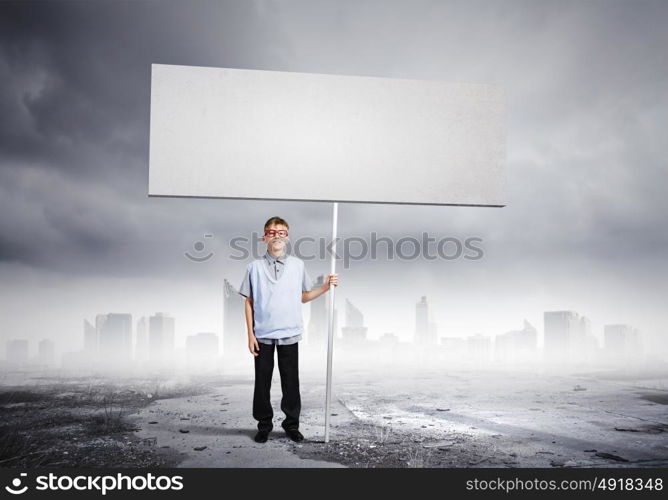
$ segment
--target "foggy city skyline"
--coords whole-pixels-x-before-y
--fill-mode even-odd
[[[341,331],[348,301],[363,313],[369,339],[392,333],[405,343],[414,333],[414,303],[428,296],[438,337],[493,336],[521,329],[525,319],[536,328],[542,345],[544,311],[573,311],[589,319],[593,336],[603,343],[606,325],[628,325],[642,334],[644,349],[665,360],[668,356],[667,263],[668,172],[663,127],[668,106],[668,35],[663,26],[668,7],[664,2],[644,2],[641,10],[630,3],[586,2],[410,2],[196,2],[198,8],[171,1],[157,3],[48,3],[24,6],[4,4],[0,21],[0,243],[1,358],[10,340],[25,339],[33,349],[46,338],[62,353],[82,349],[82,321],[110,311],[133,315],[132,333],[136,334],[136,319],[166,310],[175,320],[175,342],[181,346],[195,333],[214,333],[222,341],[225,279],[238,288],[247,262],[231,259],[230,240],[259,231],[270,216],[279,215],[289,221],[291,238],[328,236],[330,203],[147,198],[150,65],[154,63],[427,79],[500,85],[506,91],[508,103],[506,180],[509,205],[501,209],[340,203],[338,230],[342,237],[366,237],[371,230],[396,240],[426,232],[435,237],[481,238],[484,255],[480,260],[360,260],[345,270],[338,264],[337,312]],[[214,257],[198,264],[183,256],[202,240]],[[327,260],[305,262],[311,277],[325,272]],[[610,328],[610,339],[634,334]],[[323,297],[310,306],[325,306]]]
[[[400,345],[438,349],[432,361],[503,362],[555,363],[559,366],[597,367],[604,366],[628,367],[660,361],[660,357],[645,353],[641,333],[630,325],[604,324],[602,340],[592,331],[590,319],[573,311],[545,311],[542,333],[525,318],[523,328],[490,335],[476,334],[466,337],[438,333],[438,324],[433,321],[433,311],[426,295],[414,304],[415,325],[411,340],[401,339],[393,330],[371,337],[368,333],[364,313],[349,300],[345,300],[345,318],[339,332],[338,309],[335,313],[334,334],[337,348],[343,349],[342,357],[353,359],[379,346],[382,355],[397,361],[395,348]],[[96,314],[94,325],[87,319],[83,320],[82,350],[58,353],[52,338],[39,340],[36,355],[32,355],[27,339],[9,339],[6,343],[6,358],[1,366],[7,369],[34,369],[56,368],[100,371],[136,369],[140,371],[214,371],[221,368],[239,369],[240,361],[247,360],[245,326],[243,315],[243,300],[234,287],[225,279],[225,296],[223,308],[227,317],[222,335],[212,332],[189,333],[182,342],[176,342],[175,329],[176,319],[164,311],[142,316],[133,321],[132,315],[127,313]],[[324,351],[326,343],[326,301],[303,307],[313,308],[305,329],[304,342],[306,353],[305,364],[314,365],[313,352]],[[324,283],[324,275],[318,275],[314,286]],[[403,350],[402,356],[414,354]]]

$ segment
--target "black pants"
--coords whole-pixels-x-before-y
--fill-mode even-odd
[[[272,421],[273,417],[273,412],[270,400],[270,391],[274,366],[274,355],[275,347],[278,352],[278,361],[282,391],[281,410],[287,415],[281,425],[285,429],[298,429],[301,405],[298,370],[298,342],[290,345],[283,345],[265,344],[258,342],[260,349],[258,356],[254,357],[255,367],[255,382],[253,402],[253,416],[258,422],[258,430],[271,431],[273,427]]]

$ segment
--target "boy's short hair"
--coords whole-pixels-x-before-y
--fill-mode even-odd
[[[283,218],[276,216],[274,216],[267,220],[267,221],[264,226],[264,229],[266,229],[272,225],[284,225],[289,230],[289,226],[287,222]]]

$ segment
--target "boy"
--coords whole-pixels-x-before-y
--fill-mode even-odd
[[[272,428],[273,411],[270,400],[270,390],[274,364],[274,350],[278,350],[278,361],[282,392],[281,409],[286,416],[281,425],[290,439],[298,443],[304,439],[298,429],[301,406],[298,371],[298,342],[302,339],[303,325],[301,305],[318,297],[329,290],[331,285],[338,286],[337,274],[330,274],[323,286],[312,290],[313,285],[302,260],[286,253],[285,249],[288,239],[288,223],[280,217],[272,217],[265,223],[263,240],[267,245],[267,251],[263,257],[255,260],[249,264],[239,293],[245,297],[245,312],[249,350],[254,357],[255,369],[255,383],[253,401],[253,416],[258,422],[258,431],[254,439],[259,443],[265,443]]]

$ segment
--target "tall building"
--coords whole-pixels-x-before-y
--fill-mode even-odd
[[[55,353],[54,342],[49,339],[42,339],[38,344],[38,352],[37,357],[38,363],[42,366],[48,367],[53,366],[55,359]]]
[[[225,278],[224,282],[223,315],[223,338],[222,353],[224,357],[233,356],[240,356],[247,352],[247,330],[245,318],[245,299],[229,281]]]
[[[437,328],[436,324],[433,320],[433,313],[430,305],[427,300],[427,296],[422,296],[420,301],[416,303],[415,313],[416,311],[415,332],[415,342],[419,344],[436,344],[438,336]]]
[[[573,329],[570,341],[568,357],[571,362],[582,362],[588,360],[587,342],[591,335],[591,323],[589,319],[584,316],[580,316],[576,314],[576,323]]]
[[[583,315],[580,319],[580,329],[578,341],[573,347],[576,352],[571,351],[575,360],[580,361],[595,361],[599,349],[597,340],[592,332],[591,321]]]
[[[580,344],[582,337],[582,323],[578,313],[571,311],[549,311],[544,313],[544,352],[546,360],[553,362],[568,362],[573,361],[572,354]]]
[[[327,295],[324,295],[313,301],[309,302],[310,308],[310,317],[306,333],[306,340],[309,346],[319,346],[326,345],[328,334],[328,326],[327,321],[329,306],[329,300]],[[334,309],[333,328],[334,337],[337,338],[338,326],[338,312],[336,308]],[[314,288],[321,287],[324,283],[325,275],[319,275],[314,284]]]
[[[96,332],[98,341],[99,353],[99,360],[106,368],[119,368],[128,365],[132,357],[132,318],[131,314],[123,313],[111,313],[104,315],[99,313],[96,317]]]
[[[327,316],[328,300],[316,300],[309,303],[310,305],[310,317],[307,329],[307,339],[309,343],[321,342],[326,340],[327,334]],[[318,287],[324,285],[324,275],[318,275],[314,284],[314,287]]]
[[[342,340],[346,342],[364,342],[367,338],[367,327],[364,326],[364,317],[361,311],[354,306],[347,298],[346,301],[346,325],[342,329]]]
[[[166,313],[158,312],[154,315],[149,317],[148,334],[148,348],[149,360],[153,363],[168,363],[173,359],[175,347],[175,319]]]

